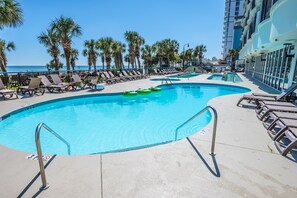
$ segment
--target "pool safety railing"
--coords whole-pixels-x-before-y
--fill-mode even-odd
[[[42,182],[42,187],[41,185],[40,190],[45,190],[50,187],[48,183],[47,185],[45,171],[43,162],[42,153],[40,142],[40,133],[42,128],[46,129],[49,132],[65,144],[66,144],[68,153],[69,156],[71,152],[70,150],[70,146],[68,142],[64,139],[57,133],[45,124],[43,123],[39,123],[36,128],[35,135],[35,140],[37,152],[39,164],[40,169],[40,173]]]
[[[213,128],[212,139],[211,150],[209,154],[213,156],[215,156],[215,144],[216,138],[217,122],[218,117],[217,112],[214,108],[210,106],[206,106],[206,107],[197,113],[193,116],[178,127],[176,128],[175,133],[175,141],[177,141],[177,139],[178,131],[187,124],[194,119],[199,116],[203,113],[208,110],[212,110],[214,116],[213,123]]]
[[[167,84],[172,84],[172,82],[170,78],[166,77],[162,78],[161,84],[164,84],[162,83]]]

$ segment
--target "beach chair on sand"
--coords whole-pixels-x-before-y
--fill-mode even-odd
[[[55,85],[50,82],[46,76],[42,75],[37,77],[42,79],[41,80],[41,81],[45,88],[48,89],[49,92],[52,93],[55,91],[62,92],[68,87],[65,85]]]
[[[22,86],[18,87],[17,92],[17,93],[21,93],[20,92],[24,95],[27,93],[31,96],[32,96],[37,93],[41,93],[41,95],[43,95],[45,91],[44,89],[40,87],[41,79],[42,78],[31,78],[28,86]]]
[[[259,101],[264,101],[262,100],[271,101],[288,101],[289,97],[297,88],[297,83],[296,83],[292,85],[287,89],[287,90],[278,95],[276,94],[264,94],[254,93],[251,95],[243,95],[243,97],[238,101],[237,106],[244,100],[248,100],[249,102],[253,101],[257,104],[255,105],[259,105]]]
[[[17,99],[18,97],[18,96],[14,90],[5,89],[5,87],[3,83],[1,77],[0,80],[0,96],[4,97],[3,98],[4,101],[6,98],[6,96],[9,96],[9,98],[12,98],[14,94],[16,97]]]

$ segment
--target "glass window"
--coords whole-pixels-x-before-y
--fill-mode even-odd
[[[295,68],[293,79],[294,82],[297,83],[297,61],[296,59]]]

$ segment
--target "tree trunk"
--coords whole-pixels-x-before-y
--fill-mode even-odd
[[[138,55],[137,58],[138,66],[139,70],[141,66],[140,60],[140,57]]]
[[[111,62],[110,54],[106,54],[106,59],[105,57],[106,61],[105,59],[107,66],[107,70],[110,70]]]
[[[101,56],[102,66],[104,71],[105,62],[104,59],[104,56]]]
[[[59,69],[59,62],[60,64],[59,59],[58,55],[54,55],[55,69],[57,72]]]
[[[70,64],[71,66],[70,61],[71,51],[69,50],[67,49],[69,48],[64,48],[64,52],[66,61],[67,72],[71,71],[70,70]]]
[[[170,59],[168,54],[167,59],[168,63],[168,67],[170,67]]]
[[[120,55],[120,68],[123,69],[124,69],[123,57],[121,53]]]
[[[96,57],[93,56],[92,61],[94,68],[95,73],[96,71],[96,61],[97,63]]]
[[[1,53],[0,59],[0,63],[1,71],[3,72],[7,72],[5,62],[2,57],[2,55]]]

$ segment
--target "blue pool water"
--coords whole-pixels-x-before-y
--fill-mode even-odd
[[[149,80],[154,81],[164,81],[165,83],[166,80],[171,81],[180,81],[180,79],[176,78],[154,78]]]
[[[242,79],[235,73],[229,72],[231,73],[227,73],[227,75],[223,77],[223,75],[221,74],[214,74],[207,78],[209,80],[220,80],[232,82],[242,82]]]
[[[169,76],[167,77],[174,78],[189,78],[194,77],[200,75],[198,74],[192,73],[190,74],[178,74]]]
[[[248,89],[239,87],[213,84],[176,84],[161,86],[162,91],[152,93],[147,95],[125,96],[118,94],[98,96],[88,96],[71,98],[49,102],[38,105],[13,113],[8,116],[4,116],[0,122],[0,144],[4,145],[11,148],[31,152],[36,152],[34,137],[36,127],[38,123],[43,122],[61,135],[70,145],[72,155],[112,152],[141,148],[149,146],[161,144],[174,141],[176,128],[206,106],[208,101],[213,98],[218,96],[248,92]],[[67,154],[66,146],[54,137],[45,131],[41,131],[41,142],[43,152],[49,154]],[[211,113],[205,112],[202,117],[197,118],[182,128],[178,134],[178,139],[184,138],[193,134],[207,125],[211,119]]]

